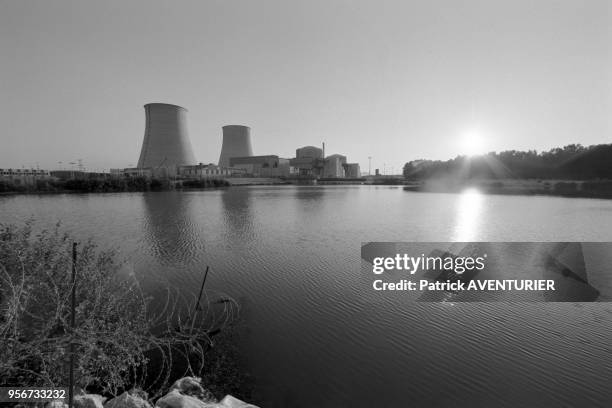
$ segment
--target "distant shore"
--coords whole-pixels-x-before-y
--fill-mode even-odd
[[[502,179],[498,180],[489,179],[485,180],[473,180],[460,182],[445,180],[438,180],[416,181],[403,187],[405,191],[426,192],[458,193],[470,188],[474,188],[483,193],[487,194],[510,195],[540,195],[581,198],[599,198],[612,199],[612,180],[594,180],[590,181],[578,180],[512,179]]]
[[[83,193],[110,193],[133,192],[163,191],[180,190],[194,190],[227,187],[231,184],[226,179],[195,179],[175,181],[160,179],[140,177],[124,178],[86,179],[51,180],[39,180],[34,184],[25,185],[7,181],[0,180],[0,194],[6,195],[11,194],[60,194]]]
[[[292,183],[285,180],[278,178],[252,177],[234,177],[225,179],[229,184],[231,186],[246,186],[269,185],[287,185]]]

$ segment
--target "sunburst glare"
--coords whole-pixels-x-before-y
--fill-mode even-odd
[[[458,198],[457,211],[457,218],[453,240],[459,242],[464,242],[473,241],[478,235],[479,224],[480,224],[479,218],[481,214],[481,210],[483,201],[483,194],[475,188],[469,188],[461,193]]]
[[[471,156],[480,155],[485,153],[485,141],[480,131],[476,129],[472,129],[465,132],[462,137],[461,142],[461,149],[462,153]]]

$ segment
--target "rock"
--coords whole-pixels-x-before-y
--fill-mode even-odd
[[[104,408],[151,408],[151,405],[145,400],[136,395],[131,395],[127,392],[125,392],[120,395],[108,401],[104,406]]]
[[[194,397],[188,395],[184,395],[180,393],[176,388],[164,396],[159,399],[156,403],[156,407],[161,408],[210,408],[212,403],[205,402]]]
[[[240,400],[230,395],[225,396],[221,402],[217,402],[216,398],[207,390],[202,386],[200,378],[194,377],[186,377],[176,381],[170,388],[170,391],[156,402],[156,408],[258,408],[258,407]],[[107,407],[104,408],[123,408],[121,407]],[[136,408],[145,408],[143,407],[133,407]]]
[[[68,408],[69,406],[66,398],[66,402],[58,400],[51,401],[44,404],[44,408]],[[22,406],[18,405],[13,408],[28,408],[27,404]]]
[[[106,398],[96,394],[84,394],[80,395],[74,395],[73,408],[103,408],[103,404]]]
[[[205,402],[191,396],[183,395],[175,389],[157,401],[156,406],[158,408],[258,408],[258,407],[240,400],[228,394],[221,402]]]
[[[178,390],[181,394],[194,397],[202,401],[209,403],[216,403],[217,401],[213,394],[204,388],[201,383],[201,379],[197,377],[185,377],[178,380],[170,387],[169,391]]]
[[[234,397],[230,395],[226,395],[220,402],[217,406],[219,408],[258,408],[257,406],[247,403]]]

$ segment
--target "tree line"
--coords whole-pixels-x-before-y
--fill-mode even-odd
[[[499,152],[491,152],[487,154],[478,156],[458,156],[447,161],[415,160],[406,163],[403,169],[403,176],[409,180],[423,180],[440,178],[475,179],[550,179],[573,180],[591,180],[612,179],[612,144],[602,144],[585,147],[580,144],[572,144],[560,147],[538,153],[534,150],[524,151],[511,150]]]

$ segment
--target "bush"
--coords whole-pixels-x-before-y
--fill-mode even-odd
[[[592,196],[608,198],[612,197],[612,180],[602,180],[600,181],[587,181],[582,184],[582,191]]]
[[[578,184],[575,182],[557,182],[554,186],[554,192],[558,194],[565,195],[575,195],[578,191]]]
[[[231,184],[227,180],[221,179],[208,179],[196,179],[184,180],[181,185],[185,188],[200,188],[219,187],[228,186]]]
[[[176,300],[179,296],[169,296],[165,309],[157,316],[150,316],[149,299],[145,297],[134,279],[122,279],[117,273],[120,266],[115,251],[100,251],[93,242],[88,241],[78,246],[76,300],[76,329],[71,328],[71,261],[72,238],[61,230],[60,226],[34,234],[31,221],[21,228],[0,224],[0,386],[68,386],[70,342],[75,346],[75,386],[114,396],[123,389],[144,385],[151,350],[157,350],[162,366],[171,366],[177,349],[189,357],[183,374],[198,375],[204,365],[204,354],[211,343],[209,333],[211,325],[200,318],[207,312],[194,312],[193,302],[182,309]],[[156,388],[147,390],[154,396],[160,395],[170,380],[170,370],[154,373],[164,381],[156,382]],[[236,310],[235,304],[232,300],[221,327],[230,324]]]
[[[27,191],[27,187],[21,184],[16,184],[14,181],[10,180],[0,180],[0,192],[23,192]]]

